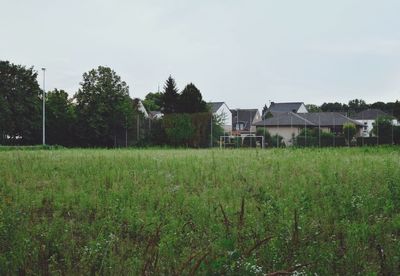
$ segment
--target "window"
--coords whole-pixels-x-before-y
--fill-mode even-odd
[[[244,123],[242,122],[238,122],[240,123],[236,123],[235,129],[238,130],[244,130]]]

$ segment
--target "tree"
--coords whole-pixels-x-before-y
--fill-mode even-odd
[[[352,123],[345,123],[343,126],[343,133],[348,145],[350,145],[351,142],[356,133],[356,126]]]
[[[73,146],[75,142],[75,133],[74,129],[75,117],[75,108],[71,101],[68,98],[68,94],[63,90],[54,89],[56,90],[48,92],[46,96],[46,140],[48,144],[56,144],[66,146]]]
[[[376,102],[370,105],[370,108],[374,109],[378,109],[384,111],[386,110],[386,104],[383,102],[380,101]]]
[[[340,103],[336,102],[334,103],[323,103],[321,106],[321,110],[324,112],[347,112],[348,110],[348,106],[345,104]]]
[[[37,73],[32,68],[27,68],[23,66],[13,64],[7,61],[0,61],[0,143],[25,144],[31,144],[40,142],[42,111],[40,95],[42,94],[37,79]]]
[[[264,117],[266,113],[268,110],[268,108],[266,104],[265,104],[262,110],[262,118],[266,118]]]
[[[219,145],[220,137],[224,135],[225,135],[224,127],[223,126],[226,119],[225,116],[227,116],[223,113],[218,115],[219,114],[214,114],[208,113],[212,121],[212,128],[209,130],[213,132],[211,134],[212,140],[211,145],[214,146]]]
[[[194,133],[194,129],[190,115],[186,114],[168,114],[163,119],[163,123],[164,129],[170,143],[175,146],[180,146],[184,145],[188,146],[189,141],[192,137]]]
[[[265,114],[264,112],[263,119],[268,119],[273,117],[273,115],[271,111],[267,110]]]
[[[360,112],[360,111],[368,109],[368,106],[364,100],[360,99],[356,99],[349,101],[348,106],[350,110],[351,111],[355,113]]]
[[[207,111],[207,105],[205,101],[203,101],[201,93],[193,83],[189,83],[184,89],[181,94],[179,98],[179,102],[178,111],[181,113],[196,113],[203,112]]]
[[[146,110],[151,111],[161,111],[162,101],[163,94],[159,92],[153,93],[149,92],[151,93],[148,93],[143,101],[143,105],[145,106]]]
[[[111,68],[99,66],[99,67],[83,74],[83,81],[80,83],[81,87],[75,96],[76,104],[77,117],[81,142],[83,146],[115,146],[117,143],[117,138],[124,136],[127,126],[127,121],[132,112],[132,101],[129,96],[129,87]]]
[[[272,141],[270,132],[266,128],[262,127],[264,128],[257,128],[256,131],[256,135],[258,136],[262,136],[264,137],[264,141],[265,145],[270,146],[272,145]]]
[[[372,132],[374,136],[379,137],[379,143],[384,144],[391,144],[393,139],[394,130],[393,123],[393,118],[390,116],[379,116],[373,123],[373,127]]]
[[[309,112],[311,113],[316,112],[320,112],[322,111],[320,107],[314,104],[307,104],[306,107],[308,111]]]
[[[162,95],[162,100],[161,111],[165,114],[175,113],[178,111],[179,97],[178,90],[176,86],[175,80],[170,76],[169,77],[166,81],[164,88],[164,92]]]

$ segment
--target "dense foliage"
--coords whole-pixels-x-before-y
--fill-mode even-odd
[[[26,144],[39,143],[41,140],[41,114],[42,110],[41,101],[41,91],[37,79],[37,73],[31,68],[27,68],[23,66],[13,64],[7,61],[0,61],[0,144]]]
[[[197,113],[206,112],[207,110],[207,105],[205,101],[203,101],[201,93],[197,87],[192,83],[190,83],[184,88],[179,97],[178,106],[179,106],[178,111],[181,113]]]
[[[141,110],[142,103],[137,99],[130,98],[128,85],[111,68],[101,66],[83,74],[83,78],[79,90],[72,99],[68,97],[68,93],[63,90],[55,89],[46,93],[46,143],[50,145],[59,145],[71,147],[109,147],[132,146],[165,145],[199,147],[211,146],[215,139],[215,135],[220,135],[220,121],[216,120],[212,121],[211,115],[206,104],[203,100],[201,93],[193,83],[188,84],[179,94],[175,81],[171,76],[167,79],[163,93],[149,93],[143,102],[148,111],[162,111],[167,115],[165,121],[146,117]],[[38,74],[33,70],[1,60],[0,65],[0,145],[19,145],[40,144],[42,134],[42,94],[36,79]],[[168,119],[169,114],[173,115],[173,120]]]
[[[51,274],[80,275],[99,274],[144,275],[262,275],[275,272],[316,275],[398,275],[400,258],[400,154],[397,148],[373,148],[249,150],[204,150],[102,150],[4,151],[0,156],[0,275],[21,274],[47,275]]]
[[[162,95],[161,110],[164,114],[170,114],[175,113],[179,111],[179,95],[175,80],[170,76],[168,77],[164,86],[164,91]]]
[[[368,109],[376,109],[381,110],[399,119],[400,119],[400,101],[398,100],[394,102],[388,102],[386,103],[382,102],[378,102],[367,104],[364,100],[360,99],[355,99],[350,101],[346,104],[336,102],[334,103],[323,103],[320,107],[316,106],[309,110],[311,112],[319,111],[328,112],[340,112],[345,113],[349,115]]]
[[[46,129],[47,127],[46,139],[48,144],[51,145],[57,144],[67,146],[72,146],[75,144],[77,136],[75,130],[76,116],[75,111],[75,107],[72,102],[68,97],[68,94],[63,90],[56,89],[53,91],[47,92],[46,97]]]
[[[347,144],[350,144],[355,135],[357,131],[356,126],[352,123],[345,123],[343,126],[343,134],[346,140]]]
[[[132,101],[129,96],[129,88],[113,70],[107,67],[99,67],[83,74],[83,80],[81,83],[81,87],[74,97],[76,100],[76,111],[78,119],[78,134],[80,139],[84,145],[97,146],[114,146],[117,135],[125,130],[127,126],[127,118],[130,114]]]
[[[163,95],[161,92],[158,92],[154,93],[148,93],[143,101],[143,105],[145,106],[146,110],[151,111],[160,111],[163,103],[162,100]]]

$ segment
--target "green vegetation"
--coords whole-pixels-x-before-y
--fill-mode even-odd
[[[273,135],[271,135],[267,129],[268,128],[257,128],[256,135],[259,136],[263,136],[264,138],[264,142],[266,147],[285,147],[285,144],[283,140],[283,137],[277,134]]]
[[[211,127],[215,130],[220,130],[217,119],[211,123],[212,115],[198,88],[192,83],[187,84],[180,93],[174,80],[171,76],[166,80],[163,93],[149,93],[143,103],[150,111],[162,111],[165,115],[176,114],[177,123],[173,124],[178,133],[172,133],[172,130],[167,130],[162,127],[171,123],[162,123],[163,119],[153,120],[146,118],[139,99],[132,99],[129,94],[129,87],[114,70],[108,67],[100,66],[83,74],[79,89],[71,99],[66,91],[58,89],[46,92],[45,102],[46,110],[46,145],[60,145],[68,147],[109,147],[156,145],[203,147],[211,145],[215,139],[210,133]],[[41,142],[42,128],[42,113],[43,93],[37,81],[37,73],[34,69],[0,60],[0,145],[34,145]],[[192,129],[179,129],[187,127],[190,115],[191,123],[205,123],[198,125],[194,124]],[[163,138],[166,132],[170,135],[167,139]],[[206,116],[209,120],[204,122]]]
[[[357,130],[355,125],[352,123],[347,123],[343,125],[343,133],[346,140],[346,142],[348,145],[352,143],[351,142],[355,135]]]
[[[64,149],[54,150],[0,151],[0,274],[131,274],[180,275],[184,274],[235,275],[260,275],[279,271],[317,273],[321,275],[349,275],[375,273],[386,275],[399,275],[400,249],[400,150],[395,147],[375,148],[240,150],[74,150]]]

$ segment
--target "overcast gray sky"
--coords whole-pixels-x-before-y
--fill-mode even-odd
[[[258,1],[214,0],[162,0],[158,1],[48,0],[0,0],[0,59],[37,68],[47,67],[47,89],[64,89],[72,95],[78,90],[83,73],[99,65],[110,66],[129,84],[131,97],[144,97],[148,92],[156,91],[159,84],[162,89],[165,80],[170,74],[175,78],[180,89],[191,81],[200,89],[206,101],[225,101],[232,108],[260,108],[270,101],[301,101],[318,104],[328,101],[346,102],[355,98],[361,98],[369,102],[380,101],[393,101],[400,98],[400,0],[262,0]]]

